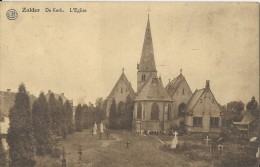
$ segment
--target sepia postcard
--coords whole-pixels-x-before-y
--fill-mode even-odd
[[[253,2],[1,2],[0,7],[0,167],[176,167],[260,167],[259,48],[259,3]]]

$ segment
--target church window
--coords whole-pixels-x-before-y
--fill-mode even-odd
[[[139,101],[137,108],[137,119],[141,119],[142,117],[142,106],[140,102]]]
[[[211,117],[210,120],[210,126],[211,128],[215,128],[219,127],[219,117]]]
[[[153,103],[151,109],[151,120],[159,120],[159,107],[157,103]]]
[[[123,88],[121,86],[121,93],[123,93]]]
[[[184,117],[185,115],[185,110],[186,104],[185,103],[181,103],[178,108],[178,116],[180,117]]]
[[[168,111],[167,116],[167,120],[171,120],[171,106],[172,105],[168,104]]]
[[[145,81],[146,79],[146,78],[145,74],[142,74],[142,81]]]
[[[185,92],[184,88],[182,91],[182,95],[184,95],[184,90]]]
[[[202,117],[193,117],[193,126],[198,127],[202,127]]]
[[[200,103],[202,103],[202,99],[200,99]]]

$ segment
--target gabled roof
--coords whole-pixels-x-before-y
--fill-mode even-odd
[[[204,88],[199,90],[195,89],[197,90],[195,91],[187,105],[186,111],[188,112],[192,110],[195,106],[206,89],[207,88]]]
[[[0,113],[1,111],[3,115],[8,116],[9,114],[9,110],[12,106],[13,107],[15,100],[16,92],[11,92],[11,90],[9,89],[6,91],[0,91]],[[30,105],[32,106],[33,103],[36,99],[36,97],[32,94],[29,93],[31,92],[27,92],[28,95],[30,99]]]
[[[247,110],[243,116],[242,120],[239,122],[232,122],[236,125],[247,125],[254,121],[255,120],[257,119],[250,113],[251,112]]]
[[[117,87],[121,80],[122,81],[126,84],[126,85],[130,93],[130,95],[133,99],[137,96],[136,95],[132,87],[130,82],[128,80],[124,72],[124,70],[121,75],[115,85],[107,98],[110,99],[108,98],[112,98],[113,94],[113,93]]]
[[[152,38],[150,24],[149,17],[148,15],[148,19],[146,29],[143,45],[142,53],[140,61],[140,64],[138,66],[138,70],[141,71],[156,71],[155,61],[154,58],[154,54]]]
[[[168,83],[166,87],[165,88],[171,97],[174,95],[182,82],[185,81],[187,82],[185,78],[182,74],[181,72],[181,74]]]
[[[68,100],[64,95],[63,93],[60,94],[54,93],[54,96],[56,100],[58,100],[60,96],[62,98],[62,102],[64,103]],[[49,101],[50,94],[54,92],[49,91],[48,92],[45,96],[47,101]]]
[[[147,81],[144,85],[140,90],[135,101],[141,101],[143,100],[148,101],[146,100],[153,101],[172,101],[171,97],[169,95],[165,89],[164,88],[161,79],[156,76],[156,74],[152,74],[148,77]]]

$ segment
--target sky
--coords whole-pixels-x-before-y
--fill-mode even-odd
[[[197,89],[204,88],[206,80],[210,80],[210,87],[217,101],[222,105],[234,100],[240,100],[246,103],[254,96],[259,100],[259,3],[216,3],[139,2],[80,2],[76,3],[56,2],[5,2],[1,5],[0,40],[0,90],[10,89],[16,92],[20,83],[24,82],[28,91],[36,96],[42,91],[46,93],[49,89],[56,93],[64,93],[66,97],[73,100],[75,105],[81,103],[95,102],[96,98],[101,97],[106,98],[119,78],[123,68],[128,79],[136,91],[137,64],[140,60],[148,13],[149,12],[155,59],[157,70],[165,86],[171,80],[180,74],[180,68],[193,92]],[[7,20],[6,15],[7,9],[15,9],[18,13],[18,18],[14,20]],[[49,13],[44,12],[45,8],[62,8],[65,12]],[[39,8],[41,12],[22,13],[23,7],[30,8]],[[83,8],[88,11],[84,13],[70,12],[70,8]]]

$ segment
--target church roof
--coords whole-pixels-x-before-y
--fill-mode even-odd
[[[130,95],[133,99],[134,97],[135,99],[136,95],[132,87],[130,82],[128,80],[124,72],[124,70],[121,75],[115,85],[107,98],[111,98],[113,97],[113,93],[117,87],[121,80],[122,81],[127,85],[125,86],[127,86],[130,93]]]
[[[204,89],[197,90],[195,91],[187,105],[186,111],[188,111],[188,112],[192,110],[195,106],[206,89],[207,88],[202,88]]]
[[[144,85],[139,92],[137,98],[136,97],[135,101],[141,101],[143,100],[147,101],[172,101],[171,97],[169,95],[165,89],[164,88],[161,79],[156,76],[155,74],[151,74],[148,78],[146,83]]]
[[[141,71],[156,71],[156,69],[154,57],[153,43],[152,41],[151,28],[150,26],[149,15],[148,18],[146,29],[144,40],[142,51],[141,59],[140,60],[140,64],[138,66],[138,70]]]
[[[171,97],[174,95],[177,90],[179,86],[182,82],[182,81],[186,81],[185,77],[182,75],[182,72],[180,75],[175,78],[167,84],[166,88],[165,88]]]

